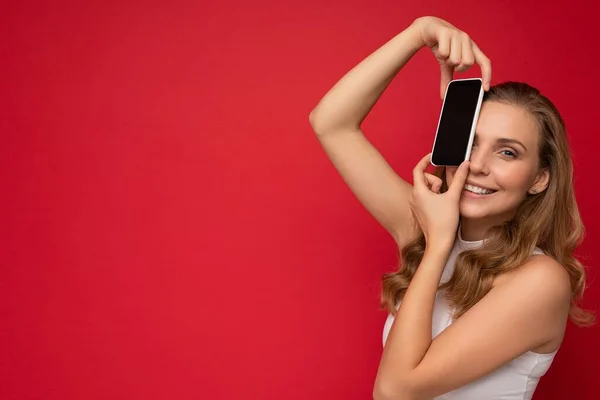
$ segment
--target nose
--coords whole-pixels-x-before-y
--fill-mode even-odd
[[[474,174],[483,174],[487,175],[489,171],[488,170],[486,156],[485,152],[479,151],[474,145],[470,157],[470,172]]]

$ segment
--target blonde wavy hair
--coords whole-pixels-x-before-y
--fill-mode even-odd
[[[537,89],[527,84],[518,82],[506,82],[492,87],[484,96],[484,101],[494,101],[523,108],[531,113],[538,122],[541,138],[539,152],[541,168],[549,168],[550,180],[547,189],[542,193],[528,196],[519,206],[511,220],[490,229],[482,247],[462,252],[457,258],[454,273],[450,280],[439,287],[455,310],[454,318],[459,318],[488,293],[495,277],[515,269],[524,264],[531,255],[536,246],[563,266],[570,276],[572,290],[570,316],[572,322],[580,326],[591,326],[596,318],[591,312],[582,309],[578,304],[582,297],[586,286],[586,275],[584,266],[574,257],[574,252],[583,239],[584,229],[576,201],[572,182],[573,168],[564,122],[553,103]],[[422,259],[425,249],[425,237],[417,225],[418,237],[401,249],[401,259],[398,271],[383,275],[381,305],[395,316],[397,303],[402,299]],[[447,190],[445,168],[441,167],[434,173],[443,180],[441,192]]]

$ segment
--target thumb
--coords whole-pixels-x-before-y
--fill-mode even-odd
[[[440,95],[442,100],[444,99],[447,88],[448,85],[453,78],[454,72],[454,67],[450,65],[443,61],[440,64],[441,74],[440,91]]]
[[[459,167],[455,173],[453,178],[452,183],[448,191],[459,199],[463,189],[469,173],[470,167],[469,169],[470,163],[469,161],[464,161]]]

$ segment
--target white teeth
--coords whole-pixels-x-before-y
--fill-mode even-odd
[[[485,189],[475,186],[467,184],[466,183],[464,188],[469,191],[474,193],[483,195],[492,193],[495,191]]]

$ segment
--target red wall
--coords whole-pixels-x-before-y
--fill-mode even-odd
[[[599,260],[600,220],[597,207],[598,111],[597,13],[580,1],[560,0],[553,8],[514,1],[452,3],[438,0],[416,5],[393,1],[225,2],[169,2],[102,1],[12,2],[1,14],[0,176],[3,187],[2,275],[0,282],[0,397],[4,399],[369,399],[381,351],[381,335],[386,312],[378,310],[380,275],[396,267],[394,243],[352,196],[327,160],[310,129],[307,116],[320,98],[344,73],[419,16],[434,13],[468,31],[493,61],[494,81],[524,80],[540,87],[563,111],[572,139],[577,174],[576,189],[588,235],[580,251],[594,278]],[[367,135],[404,177],[430,148],[439,112],[438,67],[427,51],[418,54],[387,91],[364,124]],[[598,399],[600,390],[594,371],[600,369],[599,327],[583,330],[570,325],[566,340],[536,397],[542,399]],[[588,290],[585,306],[598,309],[600,293],[597,283]]]

